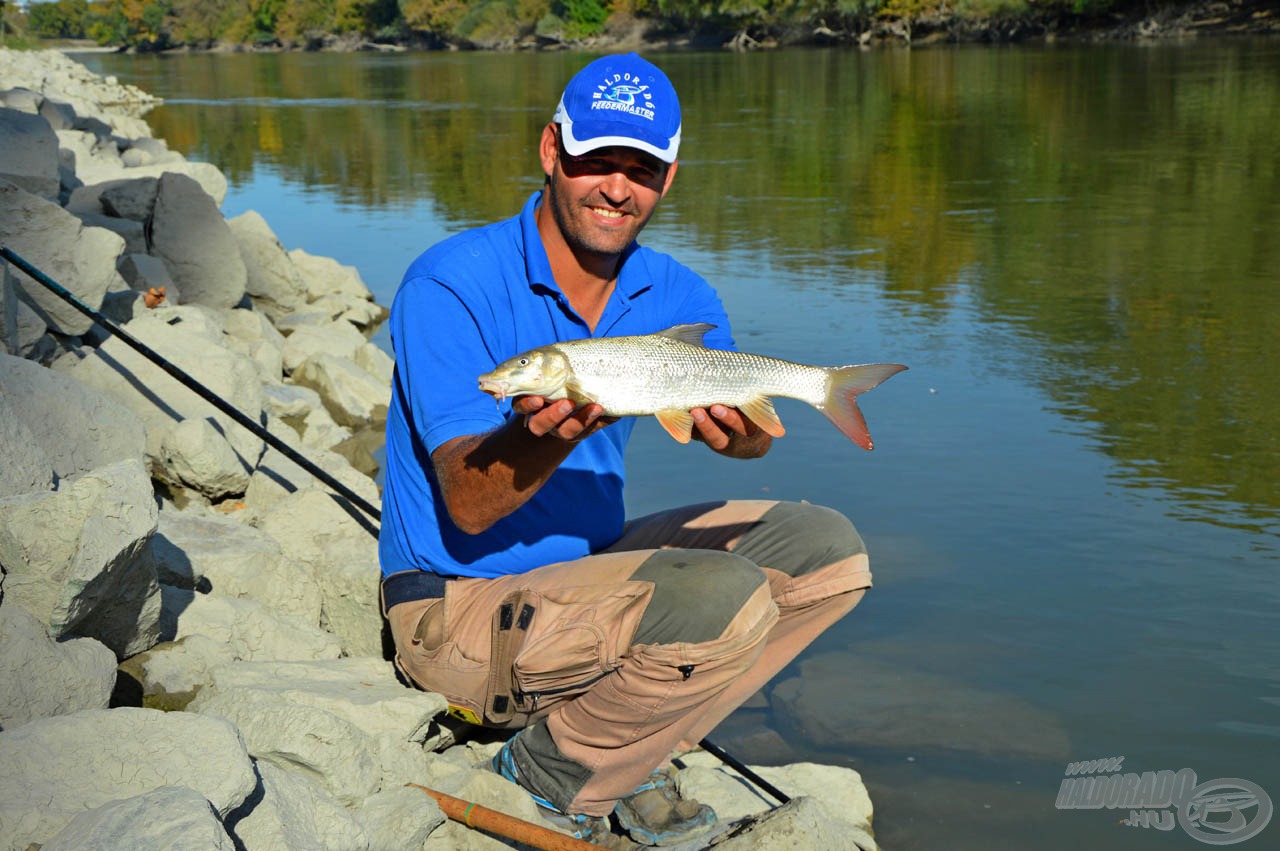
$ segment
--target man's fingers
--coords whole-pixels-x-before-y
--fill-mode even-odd
[[[703,441],[713,449],[723,449],[728,445],[730,438],[715,419],[703,408],[694,408],[690,412],[697,430]]]
[[[543,408],[547,401],[543,397],[537,396],[521,396],[512,400],[512,410],[519,414],[531,414]]]
[[[750,432],[751,422],[736,408],[731,408],[721,405],[713,405],[710,409],[710,414],[724,426],[737,434],[745,436]]]
[[[575,411],[573,401],[561,400],[526,415],[526,424],[530,432],[536,436],[552,435],[567,440],[576,440],[586,435],[590,430],[614,422],[616,418],[601,417],[603,410],[601,406],[593,403]]]
[[[536,436],[543,436],[557,430],[573,413],[574,405],[570,400],[560,400],[526,415],[526,425],[530,432]]]

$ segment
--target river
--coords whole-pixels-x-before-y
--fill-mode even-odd
[[[685,122],[680,173],[643,240],[701,271],[722,293],[741,348],[806,362],[898,361],[912,368],[862,399],[877,450],[863,453],[802,403],[778,403],[789,432],[761,462],[731,462],[673,442],[652,422],[641,424],[630,450],[629,506],[635,514],[700,499],[766,497],[827,503],[852,517],[871,548],[876,588],[716,736],[748,762],[822,761],[862,770],[877,806],[876,831],[886,848],[1158,849],[1199,847],[1185,832],[1127,829],[1128,809],[1059,809],[1055,804],[1068,762],[1123,756],[1123,772],[1193,769],[1201,781],[1242,777],[1280,800],[1280,52],[1275,41],[1241,39],[1149,45],[657,54],[683,97]],[[231,183],[224,212],[260,211],[285,243],[356,265],[380,302],[389,305],[406,264],[443,236],[514,214],[541,180],[534,144],[567,79],[588,57],[569,53],[435,54],[86,56],[87,64],[167,98],[148,121],[175,149],[223,168]]]

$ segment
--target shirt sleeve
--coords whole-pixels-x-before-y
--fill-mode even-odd
[[[402,394],[402,405],[413,431],[420,436],[429,453],[455,437],[487,432],[503,424],[504,418],[492,398],[478,389],[478,376],[494,367],[495,361],[487,346],[483,319],[489,312],[467,304],[453,288],[433,277],[419,277],[404,281],[395,299],[391,319],[393,344],[395,349],[397,379],[395,392]]]

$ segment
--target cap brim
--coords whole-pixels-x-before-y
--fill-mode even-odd
[[[653,140],[636,137],[633,128],[618,122],[598,121],[573,123],[561,101],[553,120],[561,127],[561,138],[566,151],[572,156],[579,156],[601,148],[616,146],[635,148],[650,154],[667,163],[675,163],[681,136],[681,127],[669,140]]]

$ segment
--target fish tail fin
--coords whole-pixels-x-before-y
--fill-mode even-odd
[[[857,395],[870,390],[897,373],[907,369],[905,365],[880,363],[849,366],[831,369],[828,374],[826,399],[816,407],[843,433],[856,444],[866,450],[873,450],[873,445],[865,420],[856,402]]]

